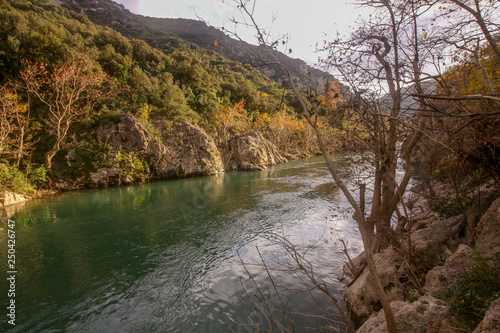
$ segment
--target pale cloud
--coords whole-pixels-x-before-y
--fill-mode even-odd
[[[140,11],[139,4],[140,0],[122,0],[118,1],[115,1],[122,4],[128,9],[132,12],[136,13]]]

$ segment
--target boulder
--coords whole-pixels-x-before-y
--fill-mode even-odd
[[[268,166],[286,162],[288,160],[281,155],[273,144],[262,136],[262,134],[254,132],[250,132],[238,135],[237,135],[230,139],[228,143],[228,148],[225,152],[225,160],[226,170],[265,170]]]
[[[404,300],[406,295],[406,289],[404,284],[407,280],[407,274],[405,270],[406,265],[403,258],[399,255],[391,248],[387,248],[383,252],[374,255],[375,264],[383,287],[390,301],[399,300]],[[368,268],[365,269],[343,295],[352,318],[356,322],[361,323],[368,319],[371,313],[381,309],[381,305],[375,289],[372,284]]]
[[[446,332],[445,327],[451,328],[451,324],[447,321],[450,316],[449,309],[444,303],[437,299],[429,296],[424,296],[413,302],[394,301],[390,303],[395,319],[398,332],[418,333],[437,332]],[[387,332],[387,327],[383,311],[379,311],[371,316],[357,331],[359,333],[378,333]]]
[[[118,124],[109,124],[106,126],[102,126],[97,129],[97,138],[99,142],[115,148],[119,147],[126,151],[133,151],[140,155],[144,155],[150,153],[154,150],[153,146],[155,143],[152,136],[146,128],[137,118],[128,113],[120,117]]]
[[[99,168],[95,172],[91,172],[90,175],[90,180],[96,185],[105,187],[115,183],[109,183],[116,179],[120,179],[120,170],[116,168]],[[117,184],[121,183],[119,180]]]
[[[500,197],[492,203],[490,207],[486,212],[481,218],[476,229],[477,233],[477,238],[476,242],[475,249],[481,252],[484,257],[490,258],[496,253],[500,252]]]
[[[16,193],[8,191],[4,191],[4,192],[0,194],[0,202],[3,208],[7,206],[13,205],[16,204],[23,203],[29,200],[29,197]]]
[[[445,265],[435,267],[427,273],[425,286],[426,292],[429,295],[437,297],[441,293],[445,292],[447,287],[456,280],[465,277],[472,269],[474,264],[473,251],[470,247],[464,244],[460,244],[456,252],[446,259]]]
[[[154,124],[162,132],[163,142],[167,151],[167,155],[155,162],[157,168],[156,173],[162,177],[182,177],[212,175],[224,172],[221,155],[214,142],[202,129],[183,121],[175,121],[169,127],[165,128],[165,121],[159,121]]]
[[[496,333],[500,332],[500,298],[492,302],[483,319],[480,323],[472,333]]]
[[[418,230],[412,233],[412,253],[416,259],[417,266],[423,269],[430,269],[434,267],[443,265],[448,257],[457,250],[460,243],[460,238],[461,234],[464,230],[466,224],[464,215],[459,215],[443,220],[436,220],[429,224],[426,228]]]
[[[170,178],[196,176],[211,175],[223,172],[223,166],[220,154],[212,139],[201,129],[189,123],[180,121],[169,121],[165,119],[157,119],[151,127],[147,127],[131,114],[125,114],[119,118],[117,123],[104,124],[97,129],[97,140],[106,152],[100,163],[94,163],[95,172],[90,172],[90,182],[95,186],[115,185],[142,182],[150,178]]]
[[[0,220],[5,221],[12,217],[16,213],[22,210],[25,202],[31,199],[31,197],[24,196],[10,191],[6,191],[0,194],[0,204],[1,202],[0,211]],[[0,227],[0,231],[2,230]]]

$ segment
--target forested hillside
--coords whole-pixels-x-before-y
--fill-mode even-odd
[[[264,72],[275,81],[281,82],[287,79],[280,68],[275,65],[262,67],[263,61],[269,61],[270,57],[265,47],[252,45],[229,37],[223,32],[200,21],[185,19],[153,18],[134,14],[111,0],[85,1],[59,0],[63,5],[76,11],[84,13],[95,23],[108,26],[128,37],[142,39],[152,46],[162,50],[171,51],[177,49],[181,41],[186,41],[235,61],[254,66]],[[332,75],[307,65],[304,61],[292,58],[282,53],[274,51],[279,60],[290,71],[296,82],[305,88],[310,87],[319,90],[323,89],[327,81],[336,81]],[[289,55],[293,57],[293,50],[288,50]]]
[[[293,112],[294,99],[288,90],[249,65],[244,65],[167,33],[155,34],[150,30],[138,31],[141,21],[133,21],[126,34],[146,39],[129,38],[111,28],[92,23],[86,15],[47,1],[0,1],[0,80],[2,99],[1,165],[4,188],[25,192],[48,181],[86,183],[90,173],[100,169],[95,160],[105,160],[107,142],[95,143],[96,131],[105,122],[119,122],[122,115],[130,114],[137,118],[153,136],[161,137],[158,121],[170,128],[175,121],[184,121],[202,128],[221,150],[230,148],[229,140],[237,134],[252,131],[260,132],[284,153],[291,151],[313,151],[312,138],[307,127]],[[315,97],[323,115],[327,115],[333,104],[322,103]],[[80,162],[81,167],[69,166],[68,153]],[[118,6],[117,14],[132,15]],[[136,181],[143,180],[151,170],[146,170]],[[124,31],[127,20],[118,25]],[[335,84],[330,89],[339,89]]]

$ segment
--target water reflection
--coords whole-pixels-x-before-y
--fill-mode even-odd
[[[18,280],[19,292],[15,297],[19,305],[18,320],[14,332],[40,331],[103,332],[223,332],[239,328],[234,322],[246,320],[238,305],[245,293],[255,287],[247,284],[247,273],[239,261],[238,252],[246,263],[259,262],[261,254],[272,263],[284,262],[287,253],[268,236],[275,234],[287,237],[301,249],[307,249],[309,258],[332,286],[340,291],[343,287],[334,279],[344,261],[337,239],[345,239],[353,254],[361,250],[356,227],[344,208],[346,204],[332,183],[322,159],[316,158],[281,165],[262,172],[237,172],[218,176],[157,182],[142,186],[133,186],[67,194],[26,204],[24,209],[11,215],[18,224]],[[304,287],[298,278],[288,272],[275,272],[277,280],[291,290]],[[261,266],[252,266],[251,271],[257,283],[268,283],[267,275]],[[294,305],[297,312],[313,306],[310,299],[294,296],[298,303]],[[252,314],[252,307],[243,307],[247,314]],[[5,305],[7,301],[2,294],[1,302]],[[6,263],[4,251],[0,259]]]

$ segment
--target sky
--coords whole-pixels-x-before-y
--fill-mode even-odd
[[[325,38],[325,33],[331,36],[335,36],[337,31],[345,32],[351,30],[355,23],[356,18],[360,15],[366,15],[366,11],[354,5],[355,0],[311,0],[303,1],[281,0],[257,0],[255,15],[259,25],[266,28],[271,26],[273,13],[276,17],[270,30],[274,36],[289,35],[289,43],[286,49],[292,49],[291,57],[304,60],[310,64],[316,63],[318,56],[316,52],[316,42],[322,43]],[[200,19],[217,28],[225,27],[227,29],[233,28],[230,19],[238,15],[232,0],[113,0],[122,4],[133,13],[154,17]],[[245,32],[240,27],[238,33],[248,42],[256,43],[255,32]]]

